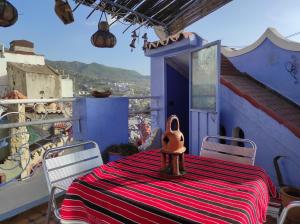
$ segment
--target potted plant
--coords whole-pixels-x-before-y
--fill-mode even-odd
[[[139,152],[138,147],[131,143],[127,143],[129,144],[115,144],[110,146],[106,149],[107,153],[108,151],[109,161],[115,161],[124,158],[124,157],[132,155]]]

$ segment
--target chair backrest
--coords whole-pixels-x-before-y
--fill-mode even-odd
[[[43,157],[43,166],[45,174],[47,181],[49,192],[50,192],[53,185],[57,185],[65,189],[67,189],[75,178],[86,174],[90,172],[95,168],[103,164],[103,162],[98,144],[92,141],[88,142],[84,142],[73,144],[51,149],[46,151]],[[64,154],[61,152],[66,152],[67,150],[68,154]],[[74,152],[71,151],[74,150]]]
[[[235,138],[220,136],[207,136],[203,139],[200,154],[200,156],[228,161],[233,162],[249,165],[254,165],[256,153],[257,146],[254,142],[248,139],[243,139]],[[222,144],[215,141],[209,141],[213,139],[216,140],[226,140],[239,142],[248,143],[249,147],[244,147],[232,145]]]

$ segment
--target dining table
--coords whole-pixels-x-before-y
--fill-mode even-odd
[[[241,164],[215,159],[185,154],[185,174],[179,178],[169,178],[160,174],[161,154],[159,149],[141,152],[117,161],[107,163],[95,168],[92,172],[74,180],[68,189],[62,204],[60,213],[63,223],[89,223],[93,224],[100,223],[160,223],[164,224],[173,223],[214,223],[218,224],[229,223],[256,224],[265,223],[267,210],[270,197],[276,197],[276,189],[266,171],[259,167]]]

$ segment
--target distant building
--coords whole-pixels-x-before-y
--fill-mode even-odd
[[[10,43],[10,49],[5,49],[3,45],[0,45],[0,96],[4,96],[6,92],[13,90],[18,90],[30,98],[48,98],[73,97],[73,81],[70,79],[62,79],[62,77],[56,70],[45,64],[45,56],[35,53],[34,49],[34,45],[32,42],[25,40],[15,40]]]
[[[61,85],[60,74],[56,72],[47,65],[34,65],[8,62],[7,65],[8,82],[10,89],[18,90],[29,98],[35,99],[42,98],[57,98],[61,97]]]

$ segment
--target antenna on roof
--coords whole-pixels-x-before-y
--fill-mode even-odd
[[[285,37],[285,38],[289,38],[300,34],[300,32],[295,32],[297,33],[294,33]]]
[[[0,49],[1,53],[0,51],[0,57],[3,58],[4,56],[4,44],[0,43]]]

